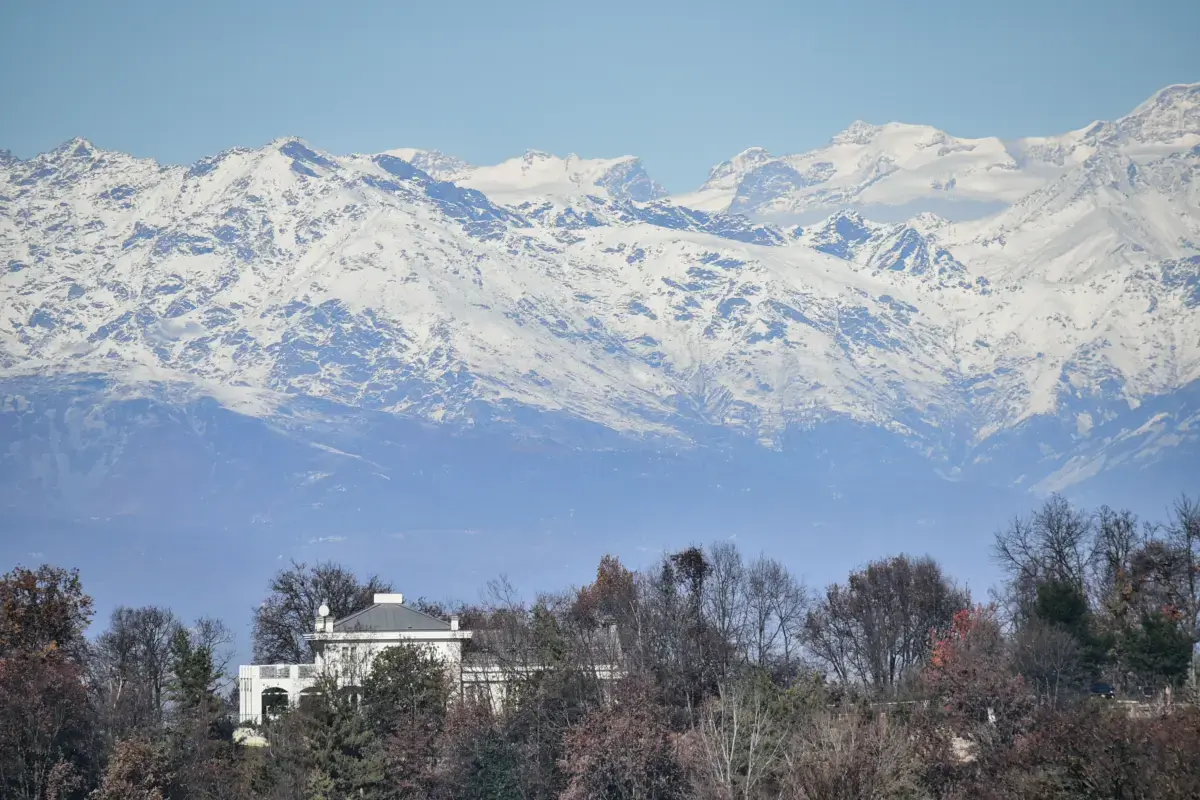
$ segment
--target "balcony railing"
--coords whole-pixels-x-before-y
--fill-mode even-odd
[[[318,675],[318,669],[314,664],[285,665],[265,665],[257,666],[257,676],[261,679],[287,679],[310,680],[315,679]]]

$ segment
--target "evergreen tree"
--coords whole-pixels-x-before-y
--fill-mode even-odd
[[[220,676],[216,673],[210,648],[197,645],[186,630],[179,628],[174,633],[171,643],[171,652],[173,679],[171,690],[172,696],[183,713],[214,712],[220,707],[215,695],[217,682]]]
[[[517,776],[519,772],[518,755],[510,743],[504,737],[502,732],[489,727],[480,733],[459,765],[460,774],[456,796],[462,800],[514,800],[522,796],[520,782]]]
[[[428,724],[439,730],[445,717],[450,694],[450,686],[446,667],[438,655],[425,649],[411,646],[398,646],[388,648],[376,657],[363,684],[363,708],[374,729],[385,735],[404,727]]]
[[[386,764],[381,740],[363,712],[354,693],[346,688],[339,688],[334,677],[326,677],[317,682],[317,697],[305,714],[302,729],[310,764],[305,797],[309,800],[339,800],[343,798],[362,798],[366,800],[378,800],[387,797]]]
[[[1122,649],[1126,666],[1144,686],[1157,687],[1167,684],[1177,686],[1186,678],[1191,661],[1193,644],[1190,636],[1172,615],[1161,609],[1143,614],[1139,626],[1126,630],[1122,639]]]
[[[380,737],[384,745],[389,783],[397,797],[425,798],[430,795],[436,776],[440,739],[445,723],[450,693],[450,686],[445,665],[436,654],[426,649],[412,646],[400,646],[387,649],[377,656],[363,685],[363,709],[371,729]]]
[[[515,800],[529,796],[522,789],[520,756],[514,742],[497,720],[489,703],[467,700],[454,706],[448,715],[443,747],[446,756],[445,771],[442,786],[445,796],[461,800]]]
[[[1083,587],[1075,582],[1066,580],[1045,580],[1037,586],[1034,616],[1040,622],[1059,628],[1072,636],[1080,647],[1081,666],[1088,678],[1095,678],[1108,660],[1108,655],[1112,645],[1110,638],[1099,632]]]

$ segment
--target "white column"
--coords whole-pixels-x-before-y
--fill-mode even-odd
[[[250,682],[251,689],[250,694],[251,699],[250,706],[251,719],[255,723],[260,723],[262,720],[262,690],[259,678],[259,671],[257,667],[253,666],[250,668],[252,675]]]
[[[256,691],[255,678],[257,671],[253,665],[239,665],[239,723],[244,724],[258,722],[258,710],[255,703],[260,703],[261,699]]]

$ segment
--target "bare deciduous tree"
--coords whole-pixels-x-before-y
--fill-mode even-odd
[[[327,603],[334,617],[343,617],[371,605],[374,593],[385,593],[391,591],[391,586],[374,575],[362,583],[349,570],[329,562],[308,566],[302,563],[292,562],[290,567],[279,571],[271,580],[269,597],[254,612],[253,638],[254,656],[258,663],[302,663],[312,658],[311,647],[302,636],[312,631],[318,608],[323,603]]]
[[[195,622],[192,632],[195,646],[209,653],[213,663],[214,674],[221,678],[228,677],[228,668],[233,656],[234,634],[222,620],[209,617],[200,617]]]
[[[791,669],[798,659],[801,640],[803,636],[804,623],[811,601],[807,586],[789,573],[780,593],[775,599],[775,612],[779,622],[782,661],[785,668]]]
[[[1134,555],[1152,533],[1149,527],[1140,526],[1136,516],[1128,511],[1115,511],[1104,505],[1095,515],[1094,538],[1092,549],[1092,568],[1094,573],[1092,591],[1094,602],[1104,603],[1128,576]]]
[[[1055,494],[1048,499],[1043,506],[1028,517],[1014,519],[1009,528],[996,534],[993,551],[995,560],[1008,575],[1008,589],[1006,603],[1010,617],[1017,621],[1030,617],[1038,585],[1050,581],[1086,588],[1089,569],[1095,556],[1094,521],[1090,515],[1074,507],[1061,495]]]
[[[627,667],[630,671],[652,675],[661,682],[667,705],[674,709],[692,708],[703,697],[715,690],[715,686],[732,661],[731,644],[716,629],[705,612],[707,592],[706,585],[712,568],[702,550],[693,547],[662,558],[654,569],[643,572],[635,577],[636,611],[630,621],[629,647],[625,649]]]
[[[1052,708],[1058,708],[1062,697],[1073,691],[1078,690],[1085,677],[1079,643],[1071,634],[1058,627],[1034,621],[1023,628],[1018,634],[1013,645],[1013,659],[1015,668],[1031,685],[1043,703]]]
[[[1178,605],[1191,629],[1194,638],[1200,636],[1200,502],[1183,495],[1175,502],[1172,518],[1166,527],[1166,540],[1177,556],[1176,581],[1178,588]]]
[[[808,590],[777,560],[760,556],[747,568],[745,576],[745,633],[742,637],[747,646],[747,655],[750,662],[761,667],[780,665],[789,669],[797,655],[797,636],[801,629],[808,604]]]
[[[898,800],[920,797],[919,765],[905,731],[889,725],[881,718],[866,720],[853,715],[822,714],[814,718],[793,740],[785,755],[786,764],[785,787],[782,797],[788,800]]]
[[[859,632],[856,620],[851,610],[848,589],[838,584],[832,584],[826,588],[825,595],[806,616],[804,635],[809,650],[817,661],[833,672],[834,677],[839,684],[847,684],[865,671],[858,659],[859,648],[858,643]]]
[[[782,763],[793,719],[772,704],[769,687],[758,680],[751,679],[735,682],[723,682],[719,684],[717,695],[704,705],[692,738],[695,745],[696,768],[702,794],[709,794],[724,798],[749,800],[761,796],[760,789],[775,779]]]
[[[776,610],[776,598],[785,590],[789,577],[786,571],[778,561],[761,556],[747,568],[745,586],[748,657],[750,662],[758,666],[766,666],[772,656],[779,633],[780,625]]]
[[[705,585],[704,602],[704,612],[717,634],[725,641],[730,643],[729,655],[744,650],[746,644],[743,640],[746,620],[746,595],[745,568],[740,551],[733,542],[723,541],[709,546],[709,559],[711,563],[711,572]],[[722,675],[726,674],[731,666],[728,657],[722,665]]]
[[[843,682],[860,681],[876,692],[886,694],[894,692],[909,672],[923,662],[930,651],[930,631],[946,628],[955,612],[969,606],[969,596],[949,582],[936,562],[929,558],[914,560],[905,555],[870,563],[865,569],[853,572],[845,586],[829,586],[825,596],[807,616],[805,626],[806,641],[812,654]]]
[[[119,607],[111,616],[109,629],[98,637],[93,650],[93,669],[99,680],[113,725],[120,731],[127,731],[162,721],[170,672],[170,644],[181,623],[171,610],[153,606],[139,608]]]

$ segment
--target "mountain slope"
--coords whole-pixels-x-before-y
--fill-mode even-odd
[[[875,197],[898,203],[930,175],[950,175],[963,198],[987,197],[1007,208],[982,220],[953,222],[928,214],[885,225],[845,211],[810,226],[785,228],[667,202],[635,159],[583,160],[533,153],[494,167],[474,167],[428,150],[337,157],[294,138],[222,153],[187,167],[165,166],[73,141],[33,159],[0,161],[0,384],[7,414],[47,405],[63,387],[97,385],[120,402],[206,397],[268,424],[297,399],[444,425],[551,437],[567,448],[647,440],[690,449],[737,436],[781,449],[792,431],[842,423],[882,431],[953,477],[977,473],[1001,483],[1057,485],[1094,475],[1119,441],[1123,464],[1196,444],[1195,391],[1200,374],[1200,215],[1196,179],[1195,87],[1171,87],[1122,120],[1048,142],[955,141],[927,128],[857,126],[824,151],[783,161],[750,150],[714,179],[751,211]],[[16,446],[8,449],[18,476],[51,458]],[[992,184],[986,163],[1011,163]]]

